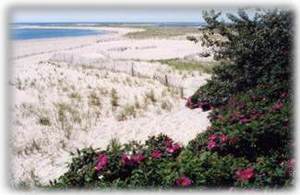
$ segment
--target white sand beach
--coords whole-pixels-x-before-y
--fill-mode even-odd
[[[12,114],[10,125],[11,167],[11,180],[14,185],[33,184],[37,182],[45,184],[63,174],[66,170],[66,164],[70,158],[69,152],[89,146],[105,148],[111,139],[118,139],[122,144],[131,140],[143,141],[150,136],[162,133],[168,135],[176,141],[184,145],[209,126],[208,112],[204,112],[200,109],[191,110],[185,107],[186,98],[190,96],[202,85],[206,82],[210,75],[196,71],[180,71],[158,61],[166,59],[199,57],[203,62],[212,60],[211,56],[200,58],[198,53],[207,50],[198,43],[186,40],[185,36],[180,36],[165,38],[132,39],[125,36],[128,32],[142,31],[142,28],[113,27],[93,27],[98,29],[110,32],[104,35],[56,38],[33,40],[11,41],[12,53],[9,64],[14,68],[9,80],[9,86],[12,96],[10,108]]]

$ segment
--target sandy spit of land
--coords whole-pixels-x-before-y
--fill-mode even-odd
[[[181,72],[153,61],[162,59],[179,58],[194,55],[205,49],[201,45],[188,41],[181,37],[169,39],[150,39],[137,40],[124,37],[125,33],[143,30],[136,28],[99,27],[95,28],[111,32],[104,35],[17,41],[11,41],[12,49],[10,59],[10,66],[14,67],[9,79],[9,85],[12,95],[10,109],[11,118],[10,125],[11,181],[12,185],[31,185],[38,183],[46,184],[51,180],[56,178],[66,171],[66,163],[70,158],[69,152],[89,146],[98,147],[105,147],[112,138],[117,138],[120,142],[124,143],[134,139],[144,141],[147,137],[161,133],[166,134],[181,144],[186,144],[209,125],[208,112],[203,112],[199,109],[191,110],[185,107],[186,98],[192,94],[199,86],[204,84],[209,75],[194,71],[190,72]],[[173,83],[179,83],[179,87],[168,86],[154,76],[159,75],[175,75]],[[140,74],[129,74],[133,64]]]

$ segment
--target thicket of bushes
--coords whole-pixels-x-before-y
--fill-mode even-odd
[[[228,18],[233,22],[229,24],[223,23],[216,20],[220,13],[212,12],[205,12],[204,17],[207,21],[209,30],[205,30],[202,41],[204,45],[211,46],[219,45],[215,52],[215,57],[227,62],[215,68],[212,78],[207,84],[201,87],[191,99],[195,101],[206,102],[216,106],[225,103],[229,97],[239,92],[247,90],[259,84],[268,84],[272,85],[279,82],[290,82],[291,71],[292,54],[291,50],[294,36],[293,27],[293,16],[291,12],[274,10],[257,12],[254,18],[250,19],[244,10],[239,10],[239,17],[232,14],[228,14]],[[221,34],[225,39],[214,39],[214,34]]]
[[[212,40],[209,35],[204,35],[203,40],[206,45],[219,45],[215,55],[228,63],[215,67],[212,78],[208,84],[200,88],[187,102],[187,106],[192,108],[200,107],[204,110],[212,110],[210,114],[211,125],[205,132],[200,134],[185,147],[180,145],[164,135],[149,138],[144,144],[133,142],[121,145],[114,141],[104,150],[88,148],[78,151],[70,163],[68,171],[57,180],[51,182],[51,188],[68,188],[72,187],[85,188],[154,188],[182,188],[187,187],[200,189],[229,187],[244,188],[279,188],[292,186],[295,161],[293,157],[294,142],[292,128],[292,113],[291,68],[292,58],[291,53],[293,37],[292,13],[285,10],[272,10],[258,13],[250,20],[245,12],[239,11],[239,16],[227,15],[232,22],[228,24],[217,20],[219,13],[211,12],[203,13],[208,25],[205,32],[209,34],[219,33],[226,39],[218,40]]]

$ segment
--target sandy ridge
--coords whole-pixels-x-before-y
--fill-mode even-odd
[[[184,106],[185,102],[179,89],[168,86],[151,77],[137,77],[126,73],[90,67],[81,63],[51,62],[52,55],[61,55],[66,52],[74,56],[84,56],[88,59],[105,57],[114,62],[115,67],[133,63],[138,67],[141,74],[157,73],[168,74],[186,77],[185,87],[189,90],[186,94],[191,94],[200,85],[205,83],[207,76],[189,72],[182,74],[165,66],[145,61],[153,59],[166,59],[176,57],[180,58],[198,52],[202,47],[184,40],[168,39],[131,40],[122,36],[137,29],[121,28],[100,28],[116,32],[109,35],[39,40],[13,42],[13,57],[11,61],[14,68],[14,73],[10,78],[10,87],[14,95],[11,124],[12,174],[11,180],[13,185],[31,185],[38,181],[46,185],[50,179],[54,179],[66,171],[66,162],[70,160],[69,152],[91,145],[95,147],[105,147],[111,138],[117,138],[123,143],[133,139],[144,141],[148,136],[163,133],[168,135],[182,144],[186,144],[209,125],[208,112],[203,112],[199,109],[191,110]]]

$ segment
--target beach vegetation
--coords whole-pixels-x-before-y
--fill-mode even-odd
[[[184,71],[199,71],[205,73],[211,74],[212,73],[212,69],[218,65],[220,63],[216,61],[209,61],[205,62],[193,60],[183,59],[178,58],[174,58],[172,59],[156,60],[162,64],[165,64],[175,69],[175,70]]]
[[[125,84],[130,85],[128,86],[132,86],[132,81],[130,77],[126,77],[126,79],[124,83]]]
[[[218,58],[227,60],[228,64],[224,64],[213,69],[212,76],[208,83],[200,88],[192,97],[187,100],[187,108],[201,108],[204,112],[210,110],[209,117],[211,124],[204,133],[200,133],[185,146],[162,134],[150,137],[143,143],[133,141],[126,144],[112,143],[105,149],[95,148],[85,148],[77,151],[68,165],[68,170],[57,179],[50,182],[50,187],[62,189],[69,188],[104,189],[108,188],[127,189],[182,189],[186,188],[195,189],[206,189],[210,188],[221,189],[288,189],[294,185],[295,169],[295,159],[294,155],[295,143],[292,130],[293,126],[292,110],[293,106],[293,92],[290,85],[291,81],[292,46],[293,34],[293,15],[289,10],[259,10],[251,20],[245,11],[239,10],[238,15],[228,14],[230,23],[217,20],[221,13],[213,11],[204,13],[204,17],[208,25],[205,32],[210,33],[218,32],[227,38],[220,42],[204,37],[208,45],[220,47],[215,51]]]
[[[16,82],[15,83],[16,88],[20,90],[25,90],[26,87],[25,82],[24,84],[20,78],[17,78]]]
[[[78,101],[82,100],[81,99],[81,95],[77,92],[74,92],[70,93],[69,97]]]
[[[181,91],[181,89],[174,87],[167,87],[167,90],[171,95],[172,96],[174,97],[180,95]]]
[[[90,105],[100,108],[101,107],[101,103],[100,99],[95,92],[94,92],[90,93],[90,94],[88,98],[89,98],[89,105]]]
[[[148,26],[150,27],[143,27],[144,30],[143,31],[131,32],[127,33],[125,36],[132,39],[138,39],[157,38],[167,38],[177,36],[181,36],[185,35],[189,33],[199,33],[198,29],[197,28],[189,27],[152,27]]]
[[[98,89],[100,93],[100,94],[105,96],[109,94],[109,90],[103,87],[102,87],[98,88]]]
[[[293,15],[290,11],[282,10],[265,10],[257,12],[252,20],[248,16],[245,11],[239,9],[239,16],[228,14],[232,22],[228,25],[217,20],[219,13],[213,11],[203,14],[209,24],[207,33],[217,32],[228,38],[223,40],[211,40],[208,35],[203,39],[208,46],[221,46],[215,53],[217,58],[228,59],[230,63],[215,67],[211,78],[206,85],[202,86],[192,97],[188,99],[187,106],[191,108],[201,107],[205,111],[212,109],[210,114],[211,126],[208,131],[197,136],[188,147],[195,152],[212,151],[222,156],[230,154],[236,157],[242,157],[250,161],[251,167],[237,171],[236,175],[239,179],[235,184],[241,187],[252,187],[259,188],[268,186],[276,188],[291,185],[293,180],[293,173],[288,171],[288,163],[292,168],[294,160],[293,148],[294,142],[291,122],[292,116],[292,100],[293,92],[291,88],[292,78],[291,72],[293,59],[291,55],[293,35]]]
[[[74,123],[80,124],[82,121],[79,111],[75,109],[70,105],[66,103],[62,102],[63,103],[59,103],[55,104],[55,106],[57,110],[57,120],[59,123],[60,124],[60,128],[64,131],[66,137],[69,138],[70,138],[72,131]]]
[[[50,126],[51,124],[49,117],[45,116],[41,116],[39,119],[39,124],[46,126]]]
[[[245,91],[260,84],[268,84],[272,85],[283,80],[290,83],[291,63],[292,58],[291,53],[293,37],[293,19],[292,13],[285,11],[272,11],[265,11],[257,12],[252,20],[247,15],[245,11],[239,11],[239,17],[229,13],[228,17],[233,21],[229,24],[218,21],[217,17],[220,13],[210,12],[205,12],[204,17],[207,21],[209,30],[203,35],[202,41],[206,46],[211,47],[214,51],[216,59],[220,59],[227,60],[223,64],[214,68],[212,77],[207,84],[199,88],[193,97],[194,100],[209,102],[214,105],[224,104],[230,97],[238,92]],[[211,39],[209,35],[218,33],[227,38],[226,41]],[[219,47],[214,47],[219,44]]]
[[[141,108],[141,106],[137,97],[137,96],[134,97],[135,101],[134,99],[135,103],[134,104],[137,109]]]
[[[113,87],[110,94],[111,94],[111,104],[114,108],[115,107],[119,106],[119,98],[117,92]]]
[[[30,84],[31,89],[32,88],[36,87],[36,79],[33,79]]]
[[[163,100],[161,103],[161,108],[164,110],[171,111],[172,110],[172,106],[171,102],[167,100]]]
[[[157,102],[157,98],[156,97],[153,89],[152,88],[149,92],[145,93],[145,99],[147,103],[147,100],[149,100],[153,103]]]
[[[136,109],[135,105],[131,105],[127,104],[129,105],[125,105],[122,110],[117,117],[118,120],[121,121],[128,119],[130,118],[128,117],[132,117],[135,118],[137,113],[136,110]]]
[[[41,148],[39,144],[34,140],[36,139],[33,139],[31,143],[27,145],[26,146],[24,150],[24,154],[26,155],[30,155],[37,151],[37,152],[41,150]]]
[[[197,43],[199,41],[195,36],[189,35],[190,36],[186,36],[186,39],[195,43]]]

